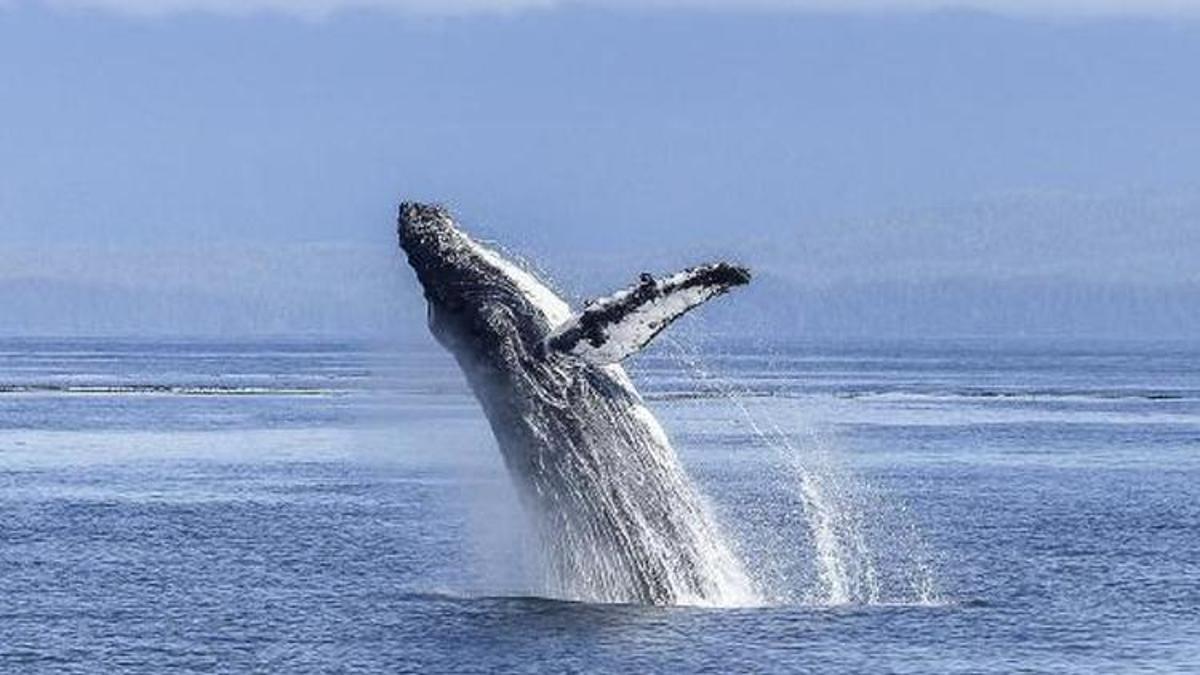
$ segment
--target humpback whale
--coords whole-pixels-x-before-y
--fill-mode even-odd
[[[620,364],[686,311],[751,280],[747,268],[725,263],[701,265],[660,279],[644,273],[633,286],[589,303],[578,313],[524,267],[464,233],[447,210],[437,205],[406,202],[399,207],[398,241],[424,290],[431,333],[454,356],[485,413],[522,504],[532,517],[546,563],[548,592],[562,598],[588,601],[651,604],[744,604],[755,600],[755,589],[703,499],[687,477],[661,425],[650,412]]]

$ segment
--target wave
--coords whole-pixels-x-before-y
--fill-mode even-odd
[[[833,611],[850,612],[879,610],[910,609],[967,608],[989,606],[983,599],[956,600],[951,599],[830,603],[782,601],[764,601],[756,604],[702,605],[683,603],[667,605],[658,605],[641,603],[589,601],[523,593],[504,594],[488,593],[477,594],[442,590],[438,591],[403,591],[397,599],[402,602],[501,605],[534,610],[620,611],[744,611],[788,609],[818,612]]]
[[[887,402],[926,402],[985,401],[992,400],[1010,402],[1085,402],[1130,400],[1155,402],[1200,400],[1200,390],[1140,390],[1136,389],[1072,390],[1047,389],[1043,390],[947,390],[943,391],[877,390],[813,390],[747,389],[737,392],[741,398],[813,399],[833,397],[839,399]],[[644,393],[644,398],[653,401],[680,401],[718,399],[724,396],[721,392],[702,390],[655,390]]]
[[[201,396],[331,396],[345,393],[339,390],[325,388],[219,385],[177,385],[140,383],[128,384],[36,384],[0,384],[0,394],[100,395],[109,396],[134,395]]]
[[[666,401],[691,400],[722,399],[726,397],[723,392],[699,390],[691,391],[685,390],[677,391],[652,391],[644,393],[643,398],[650,401]],[[793,395],[765,391],[763,392],[747,392],[746,397],[771,397],[798,398],[802,395]]]
[[[1020,389],[1005,390],[1001,389],[968,389],[942,391],[920,392],[897,390],[853,391],[836,393],[837,398],[907,401],[949,401],[965,399],[986,400],[991,399],[1011,401],[1078,401],[1123,400],[1166,401],[1193,400],[1200,397],[1200,392],[1185,390],[1098,389],[1097,390],[1045,389],[1028,390]]]

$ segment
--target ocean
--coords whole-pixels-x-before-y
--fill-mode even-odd
[[[730,607],[632,607],[545,596],[536,548],[481,412],[449,356],[430,344],[407,348],[297,338],[253,341],[0,339],[0,673],[696,672],[1049,673],[1200,672],[1200,346],[1184,343],[950,340],[904,341],[667,340],[629,363],[631,373],[756,586],[757,596]]]

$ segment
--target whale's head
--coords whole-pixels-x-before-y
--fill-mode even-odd
[[[458,227],[450,213],[440,206],[406,202],[400,205],[398,224],[399,242],[423,287],[429,310],[430,329],[440,342],[461,357],[470,356],[476,361],[491,365],[521,356],[532,358],[537,356],[548,333],[571,315],[568,306],[525,269],[472,238]]]

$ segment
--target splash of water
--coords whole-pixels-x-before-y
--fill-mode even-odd
[[[721,606],[757,604],[759,600],[750,579],[730,547],[707,502],[685,474],[663,430],[650,412],[639,405],[630,411],[602,406],[574,412],[584,417],[581,429],[615,433],[621,438],[564,440],[574,446],[567,455],[581,461],[556,465],[552,478],[537,485],[557,503],[558,508],[546,509],[542,498],[536,516],[542,532],[546,574],[542,583],[555,597],[598,602],[645,602]]]
[[[772,599],[781,602],[799,601],[823,605],[902,603],[937,604],[940,600],[929,550],[902,502],[885,500],[867,481],[851,473],[833,454],[834,444],[810,425],[788,432],[780,423],[778,412],[755,406],[755,398],[706,366],[697,349],[674,337],[665,340],[676,362],[736,411],[758,445],[769,450],[791,484],[789,491],[799,505],[803,528],[809,541],[815,582],[800,592],[786,574],[777,573],[778,579],[758,579],[760,586],[773,587]],[[772,541],[768,555],[788,557],[787,547],[796,545],[786,540],[786,532],[774,531],[768,536]]]
[[[522,464],[509,463],[508,470],[523,479],[515,481],[519,506],[534,543],[523,559],[536,559],[531,593],[566,600],[606,603],[642,603],[711,606],[742,606],[763,604],[753,584],[730,545],[709,504],[684,471],[671,444],[655,417],[644,407],[619,366],[609,366],[608,379],[574,376],[576,387],[618,387],[618,391],[580,392],[587,405],[554,405],[526,408],[522,422],[538,442],[529,444],[529,454],[516,455]]]

